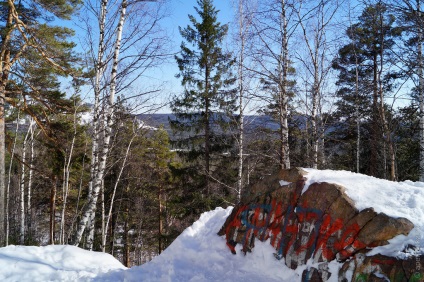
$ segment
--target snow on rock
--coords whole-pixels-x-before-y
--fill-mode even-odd
[[[414,182],[410,181],[400,182],[395,182],[381,179],[357,173],[347,171],[319,170],[309,168],[304,170],[308,172],[305,186],[302,192],[303,194],[313,182],[326,182],[338,184],[346,188],[346,193],[355,203],[355,207],[361,211],[366,208],[371,207],[378,213],[384,213],[391,217],[397,218],[402,217],[406,218],[412,222],[415,227],[407,236],[401,235],[389,240],[390,244],[385,246],[378,247],[372,250],[368,255],[373,255],[378,253],[389,256],[394,256],[403,257],[404,253],[401,252],[408,244],[416,246],[421,249],[421,254],[424,254],[424,182]]]

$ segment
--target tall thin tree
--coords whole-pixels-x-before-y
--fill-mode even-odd
[[[174,98],[171,106],[176,118],[170,121],[173,129],[181,134],[177,146],[189,153],[184,155],[192,164],[196,163],[201,166],[201,173],[198,177],[197,190],[198,195],[208,196],[212,193],[211,183],[219,177],[214,172],[219,166],[219,160],[222,156],[215,153],[228,150],[231,146],[229,137],[225,130],[232,118],[235,107],[235,93],[236,89],[231,87],[236,81],[230,70],[234,64],[234,60],[231,55],[221,48],[228,31],[228,26],[220,23],[217,18],[218,12],[215,8],[212,0],[198,0],[195,9],[200,19],[199,22],[193,15],[189,15],[191,24],[185,28],[180,28],[180,32],[185,41],[181,45],[181,53],[176,58],[180,72],[177,77],[182,79],[184,90],[183,96]]]

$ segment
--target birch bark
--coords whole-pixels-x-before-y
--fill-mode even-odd
[[[131,147],[131,146],[136,135],[133,135],[127,147],[123,162],[116,181],[114,187],[112,195],[110,202],[109,210],[106,218],[104,228],[103,226],[102,241],[102,251],[105,252],[106,246],[106,237],[107,231],[109,227],[109,223],[112,215],[113,206],[116,193],[125,165],[126,167],[126,163]]]
[[[420,0],[417,0],[416,3],[418,24],[417,25],[418,30],[417,43],[417,51],[418,71],[417,69],[418,77],[419,104],[419,112],[420,146],[420,181],[424,181],[424,76],[423,71],[424,67],[422,46],[423,42],[423,25],[421,17],[422,17],[421,10],[421,5]]]
[[[93,152],[98,152],[99,156],[98,155],[97,163],[93,165],[98,169],[94,169],[91,184],[91,191],[89,201],[84,210],[77,232],[74,244],[79,245],[84,231],[87,227],[88,236],[86,245],[87,249],[92,250],[94,239],[94,221],[97,202],[106,166],[107,155],[109,150],[109,146],[111,134],[111,129],[113,122],[114,98],[116,91],[116,84],[122,35],[126,16],[127,0],[122,0],[121,7],[120,18],[117,26],[115,46],[112,62],[111,76],[110,80],[109,97],[106,108],[106,112],[104,116],[104,120],[98,122],[104,125],[102,145],[101,151],[98,144],[93,144]],[[100,39],[104,38],[104,26],[107,10],[107,0],[102,1],[102,12],[103,34],[100,35]],[[99,53],[102,51],[104,46],[99,48]],[[104,69],[101,64],[98,69]],[[98,63],[99,65],[101,60],[100,59]]]
[[[73,154],[77,132],[77,108],[76,106],[74,113],[74,118],[73,122],[74,124],[74,130],[70,147],[68,156],[67,156],[65,160],[66,160],[64,169],[63,192],[63,202],[61,215],[60,234],[60,242],[65,245],[65,216],[69,191],[70,171],[71,162]]]
[[[243,187],[243,157],[244,135],[244,109],[245,105],[244,100],[245,91],[244,76],[245,52],[246,36],[247,24],[245,20],[246,14],[244,10],[244,0],[239,0],[238,3],[238,30],[239,28],[238,38],[240,45],[238,65],[238,81],[239,103],[239,116],[238,149],[238,176],[237,195],[237,199],[240,203]]]
[[[31,121],[26,134],[23,142],[22,159],[21,171],[20,188],[20,237],[19,242],[22,246],[23,245],[25,240],[25,225],[26,227],[25,216],[26,213],[25,208],[25,180],[26,168],[25,170],[26,164],[26,155],[27,145],[28,139],[32,130],[32,119]]]
[[[29,167],[28,180],[27,201],[27,231],[30,237],[32,234],[33,218],[32,213],[32,184],[34,168],[33,164],[34,160],[34,135],[36,127],[36,122],[32,119],[31,118],[30,145],[30,154]]]
[[[280,126],[280,165],[281,169],[290,169],[289,133],[288,122],[288,71],[289,65],[288,42],[288,32],[287,27],[286,8],[286,4],[285,0],[281,0],[280,27],[282,34],[281,50],[279,62],[279,104]]]

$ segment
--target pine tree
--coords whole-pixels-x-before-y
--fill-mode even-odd
[[[26,83],[26,76],[19,72],[20,67],[25,68],[23,63],[30,64],[36,67],[40,65],[48,65],[57,74],[66,75],[70,68],[69,60],[73,46],[68,40],[72,33],[71,29],[55,26],[51,23],[55,18],[68,19],[77,6],[80,0],[50,1],[46,0],[36,1],[29,4],[18,1],[0,1],[0,26],[1,32],[0,63],[0,246],[4,241],[4,200],[5,196],[4,173],[5,130],[4,121],[5,105],[10,104],[16,107],[18,99],[17,94],[21,92],[20,88],[13,87],[22,80]],[[40,105],[45,106],[41,89],[33,88],[34,99],[41,102]],[[24,106],[23,109],[31,114],[28,108]]]
[[[359,18],[357,23],[350,26],[346,31],[351,42],[340,49],[338,58],[334,60],[333,67],[339,71],[338,83],[341,87],[337,94],[342,98],[338,103],[338,111],[346,117],[356,116],[351,112],[360,104],[362,108],[359,118],[370,119],[370,141],[369,174],[375,176],[383,176],[385,173],[379,173],[378,168],[386,166],[380,161],[379,152],[383,151],[383,159],[385,152],[381,148],[380,140],[384,140],[390,152],[391,166],[391,178],[394,178],[394,153],[392,140],[390,140],[390,129],[388,125],[384,96],[391,91],[397,74],[390,70],[388,66],[392,48],[395,43],[395,39],[399,34],[399,30],[393,27],[395,17],[388,13],[387,6],[381,2],[366,6]]]
[[[222,46],[229,27],[220,23],[217,19],[218,12],[213,5],[212,0],[198,0],[195,8],[200,20],[189,14],[191,24],[185,28],[180,28],[180,32],[185,41],[181,45],[181,54],[176,57],[180,72],[177,77],[182,79],[182,84],[185,92],[179,97],[175,97],[171,106],[176,118],[170,121],[172,128],[177,135],[176,147],[180,150],[180,156],[188,163],[184,171],[188,173],[194,194],[201,198],[212,194],[212,182],[217,180],[225,183],[223,176],[220,179],[218,170],[225,171],[223,159],[232,146],[231,136],[228,132],[235,109],[235,93],[236,89],[231,86],[236,82],[231,72],[234,61],[229,53],[224,52]]]
[[[402,38],[404,45],[401,51],[401,56],[405,61],[405,74],[410,77],[415,86],[413,90],[413,97],[416,93],[417,99],[417,106],[419,109],[419,126],[420,148],[419,152],[420,158],[419,166],[420,176],[420,181],[424,181],[424,59],[423,54],[424,32],[424,16],[422,0],[396,0],[398,1],[393,1],[392,6],[398,13],[401,27],[404,32]]]

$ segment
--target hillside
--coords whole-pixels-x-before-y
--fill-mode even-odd
[[[290,269],[280,260],[274,258],[275,249],[267,242],[256,241],[253,251],[245,255],[238,251],[235,256],[227,249],[225,237],[220,237],[216,234],[232,211],[232,207],[225,209],[219,208],[201,215],[200,219],[187,229],[159,256],[144,265],[126,269],[109,255],[95,252],[89,252],[69,246],[25,247],[11,246],[0,249],[0,281],[26,281],[31,277],[31,281],[73,281],[77,280],[90,281],[251,281],[300,281],[303,270],[314,265],[311,261],[295,270]],[[352,199],[359,210],[372,206],[378,212],[383,212],[392,217],[407,217],[415,226],[408,236],[400,235],[389,241],[390,245],[376,247],[365,255],[382,254],[399,258],[410,257],[424,253],[420,247],[424,246],[424,183],[408,181],[397,183],[345,171],[323,171],[307,169],[309,174],[303,193],[307,190],[309,185],[315,182],[331,182],[346,186],[346,193]],[[330,273],[337,273],[342,265],[333,260],[328,264]],[[405,251],[408,245],[416,245],[418,249]],[[328,281],[337,281],[337,275],[332,275]]]

